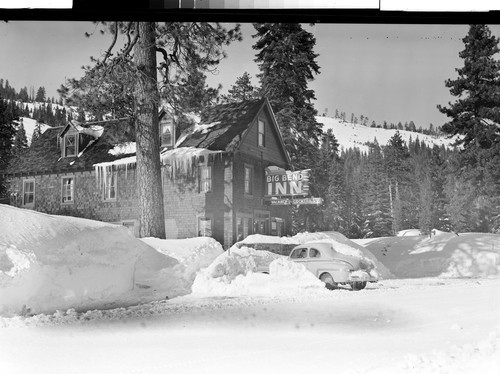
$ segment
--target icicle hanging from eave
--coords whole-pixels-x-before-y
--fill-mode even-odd
[[[96,174],[97,182],[97,186],[98,188],[102,187],[106,188],[107,178],[107,172],[111,173],[125,167],[126,175],[127,175],[129,165],[136,165],[136,156],[132,156],[109,162],[98,163],[93,165]]]
[[[163,151],[160,155],[161,162],[162,164],[170,167],[170,177],[173,181],[182,175],[186,177],[193,177],[196,171],[202,157],[204,158],[203,164],[207,162],[214,157],[213,156],[218,154],[222,155],[223,151],[214,151],[202,148],[186,147],[181,147]]]

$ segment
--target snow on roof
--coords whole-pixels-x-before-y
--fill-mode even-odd
[[[202,157],[224,153],[221,151],[212,151],[204,148],[184,147],[181,147],[168,150],[165,150],[160,153],[160,160],[162,164],[182,169],[184,171],[188,170],[193,161],[198,160]],[[136,163],[137,159],[135,155],[133,156],[121,158],[113,161],[94,164],[94,168],[98,175],[99,169],[103,170],[106,168],[114,168],[127,167]],[[125,143],[114,147],[114,148],[108,152],[116,156],[129,153],[135,148],[135,143]]]
[[[80,133],[86,134],[91,136],[97,139],[101,137],[104,131],[103,127],[99,125],[94,125],[84,126],[80,125],[80,123],[72,119],[69,123],[72,127]],[[61,137],[64,133],[64,131],[61,135]]]
[[[111,148],[108,152],[109,154],[117,156],[121,155],[130,154],[136,153],[136,142],[124,142],[126,143],[116,144],[112,150]]]
[[[82,133],[90,135],[94,137],[95,138],[99,138],[103,133],[104,129],[102,126],[96,125],[92,125],[88,127],[83,127],[80,131],[80,133]]]
[[[192,131],[195,132],[199,132],[203,134],[205,134],[213,127],[221,123],[220,121],[216,121],[214,122],[213,122],[205,124],[197,124],[193,127]]]
[[[222,122],[218,121],[215,121],[210,123],[204,124],[200,124],[198,120],[189,130],[182,134],[176,142],[176,146],[182,144],[187,137],[191,136],[196,133],[205,134],[206,134],[215,126],[219,125]]]
[[[98,163],[93,165],[95,169],[100,168],[113,167],[117,167],[134,164],[136,163],[136,156],[132,156],[124,158],[123,158],[112,161]]]
[[[194,158],[199,158],[205,156],[216,154],[220,154],[224,152],[220,151],[214,151],[203,148],[187,147],[180,147],[161,152],[160,157],[163,164],[171,164],[176,162],[180,162],[189,161]]]
[[[312,242],[317,243],[324,243],[331,244],[334,250],[339,253],[348,256],[355,257],[361,259],[366,259],[366,257],[361,250],[352,246],[348,245],[344,243],[341,243],[333,239],[322,239],[320,240],[316,240]]]

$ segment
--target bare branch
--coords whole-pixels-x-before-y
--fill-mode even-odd
[[[124,50],[123,54],[125,55],[123,56],[128,56],[133,48],[136,44],[140,36],[139,33],[139,22],[136,22],[136,27],[135,29],[136,31],[133,39],[131,43],[130,41],[127,46]],[[130,26],[132,24],[131,22]],[[129,30],[128,33],[130,30],[129,28]]]
[[[116,43],[118,35],[118,22],[115,22],[114,32],[112,44],[109,47],[104,56],[103,62],[104,64],[111,55],[112,55],[112,51]]]

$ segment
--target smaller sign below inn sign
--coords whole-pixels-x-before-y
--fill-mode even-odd
[[[323,203],[323,199],[319,197],[312,197],[308,198],[273,198],[269,200],[270,205],[320,205]]]

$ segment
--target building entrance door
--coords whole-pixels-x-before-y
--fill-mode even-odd
[[[270,232],[270,212],[266,211],[255,210],[254,213],[254,233],[259,234],[268,235]]]

